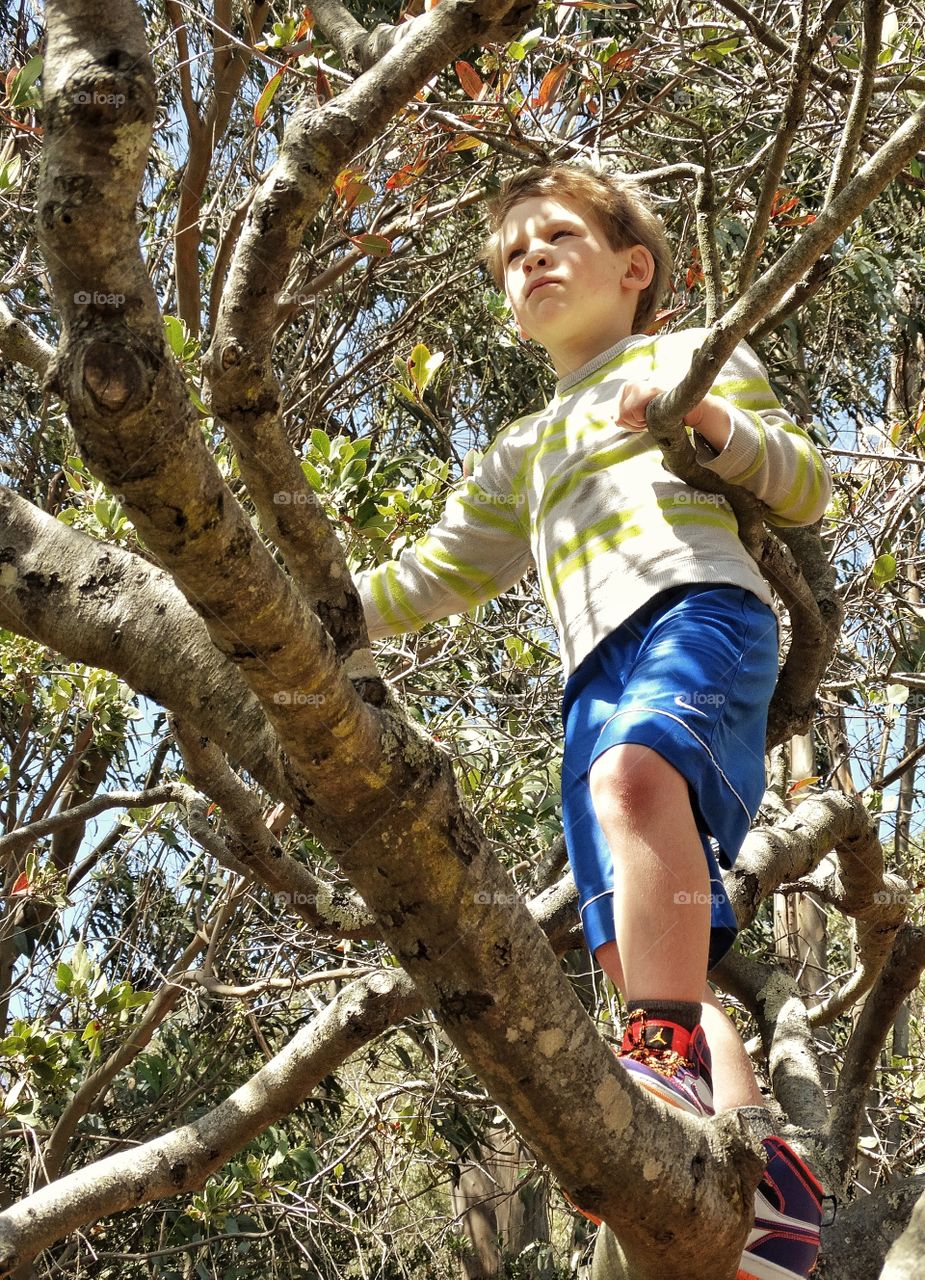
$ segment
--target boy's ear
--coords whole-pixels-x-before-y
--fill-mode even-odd
[[[655,273],[655,263],[653,255],[650,250],[641,244],[632,246],[627,261],[627,265],[621,282],[625,288],[634,291],[643,291],[651,282]]]

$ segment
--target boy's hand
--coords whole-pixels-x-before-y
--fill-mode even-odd
[[[720,452],[730,438],[731,424],[728,409],[724,401],[718,397],[708,395],[685,416],[684,423],[690,426],[716,450]],[[616,401],[616,421],[630,431],[641,431],[646,429],[646,409],[653,399],[664,392],[665,388],[648,381],[627,381],[621,385]]]

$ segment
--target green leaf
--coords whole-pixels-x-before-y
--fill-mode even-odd
[[[20,155],[15,155],[0,167],[0,189],[4,190],[12,188],[17,184],[21,174],[22,164]]]
[[[385,237],[371,234],[349,237],[354,245],[370,256],[379,257],[388,256],[391,252],[391,241]]]
[[[425,344],[419,343],[413,349],[409,358],[408,367],[413,381],[418,391],[419,395],[422,394],[445,358],[444,353],[439,352],[432,355]]]
[[[75,945],[71,960],[71,966],[74,980],[86,987],[92,972],[92,966],[85,945],[82,940]]]
[[[313,447],[328,461],[331,456],[331,442],[327,433],[317,428],[312,430],[311,435],[311,442]]]
[[[324,487],[322,478],[316,467],[311,463],[307,461],[302,461],[301,468],[304,475],[312,489],[320,493]]]
[[[184,350],[188,337],[184,323],[180,318],[166,314],[163,318],[166,339],[175,356],[182,358]]]
[[[29,99],[29,93],[43,69],[43,59],[41,55],[36,55],[28,61],[15,77],[9,91],[9,101],[11,106],[15,107],[25,105]]]
[[[70,965],[63,961],[59,961],[56,971],[55,983],[57,990],[65,993],[69,991],[73,982],[74,974]]]
[[[896,577],[897,567],[896,557],[889,553],[878,556],[873,565],[872,572],[875,583],[881,586],[887,584]]]

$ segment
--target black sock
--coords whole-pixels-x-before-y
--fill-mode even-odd
[[[660,999],[641,999],[631,1000],[627,999],[627,1008],[630,1013],[641,1008],[649,1020],[673,1022],[690,1032],[698,1025],[702,1016],[702,1003],[674,1001]]]

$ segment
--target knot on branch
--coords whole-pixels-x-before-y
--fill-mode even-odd
[[[141,365],[136,356],[122,344],[95,340],[87,347],[84,355],[81,381],[83,389],[88,393],[96,409],[107,414],[124,413],[143,392],[145,379]]]

